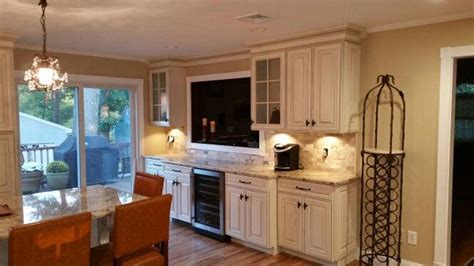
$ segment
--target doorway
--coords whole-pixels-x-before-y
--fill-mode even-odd
[[[130,81],[126,84],[100,81],[100,77],[78,76],[70,82],[71,86],[55,92],[47,92],[29,91],[25,84],[18,83],[19,120],[20,136],[20,148],[22,160],[21,174],[23,194],[33,193],[58,189],[100,184],[126,191],[132,191],[137,159],[140,153],[139,136],[140,127],[138,117],[141,112],[136,109],[138,98],[142,88],[133,87],[132,83],[142,84],[136,80],[114,79],[121,81]],[[59,172],[54,168],[67,169],[67,173],[59,183],[49,176],[53,172]]]
[[[455,127],[453,167],[453,176],[451,238],[451,265],[474,265],[474,183],[472,167],[474,163],[474,57],[458,59],[456,63],[456,84]]]

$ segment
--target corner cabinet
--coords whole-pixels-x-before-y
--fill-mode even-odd
[[[185,69],[181,67],[168,67],[163,69],[151,70],[150,73],[150,118],[153,125],[164,127],[184,127],[186,123],[186,100]]]
[[[327,44],[290,50],[287,52],[288,58],[287,66],[288,76],[288,99],[287,128],[293,130],[313,131],[318,132],[341,133],[358,132],[359,75],[360,69],[360,45],[348,42],[339,42],[337,43]]]
[[[276,129],[280,129],[284,128],[286,103],[286,97],[285,52],[267,54],[252,56],[252,74],[251,95],[252,103],[251,108],[252,128],[253,130]]]

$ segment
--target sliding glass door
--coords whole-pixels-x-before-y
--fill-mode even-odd
[[[84,88],[84,115],[86,170],[87,185],[98,184],[106,184],[118,189],[130,191],[132,187],[132,174],[131,176],[133,153],[132,132],[131,127],[132,123],[131,114],[131,95],[130,90],[126,89],[98,88]]]
[[[24,194],[74,187],[98,184],[107,185],[121,190],[132,191],[134,167],[136,151],[135,137],[136,133],[135,118],[136,114],[134,101],[135,99],[134,90],[127,88],[94,87],[82,85],[75,87],[71,87],[55,92],[47,92],[29,91],[26,85],[18,84],[19,96],[20,148],[23,160],[21,169],[22,189]]]

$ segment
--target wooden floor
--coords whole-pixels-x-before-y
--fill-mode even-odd
[[[170,232],[169,257],[171,266],[178,265],[286,265],[318,265],[318,264],[292,256],[285,254],[281,254],[274,256],[248,248],[239,244],[233,243],[223,243],[195,233],[189,226],[176,223],[172,223]]]

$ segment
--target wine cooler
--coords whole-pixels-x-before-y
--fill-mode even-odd
[[[192,220],[193,229],[197,232],[222,241],[229,241],[231,238],[225,235],[224,223],[225,214],[224,209],[225,205],[224,202],[225,196],[224,191],[225,183],[224,173],[200,169],[193,169],[193,183],[192,185],[194,202],[192,208],[193,213]]]

